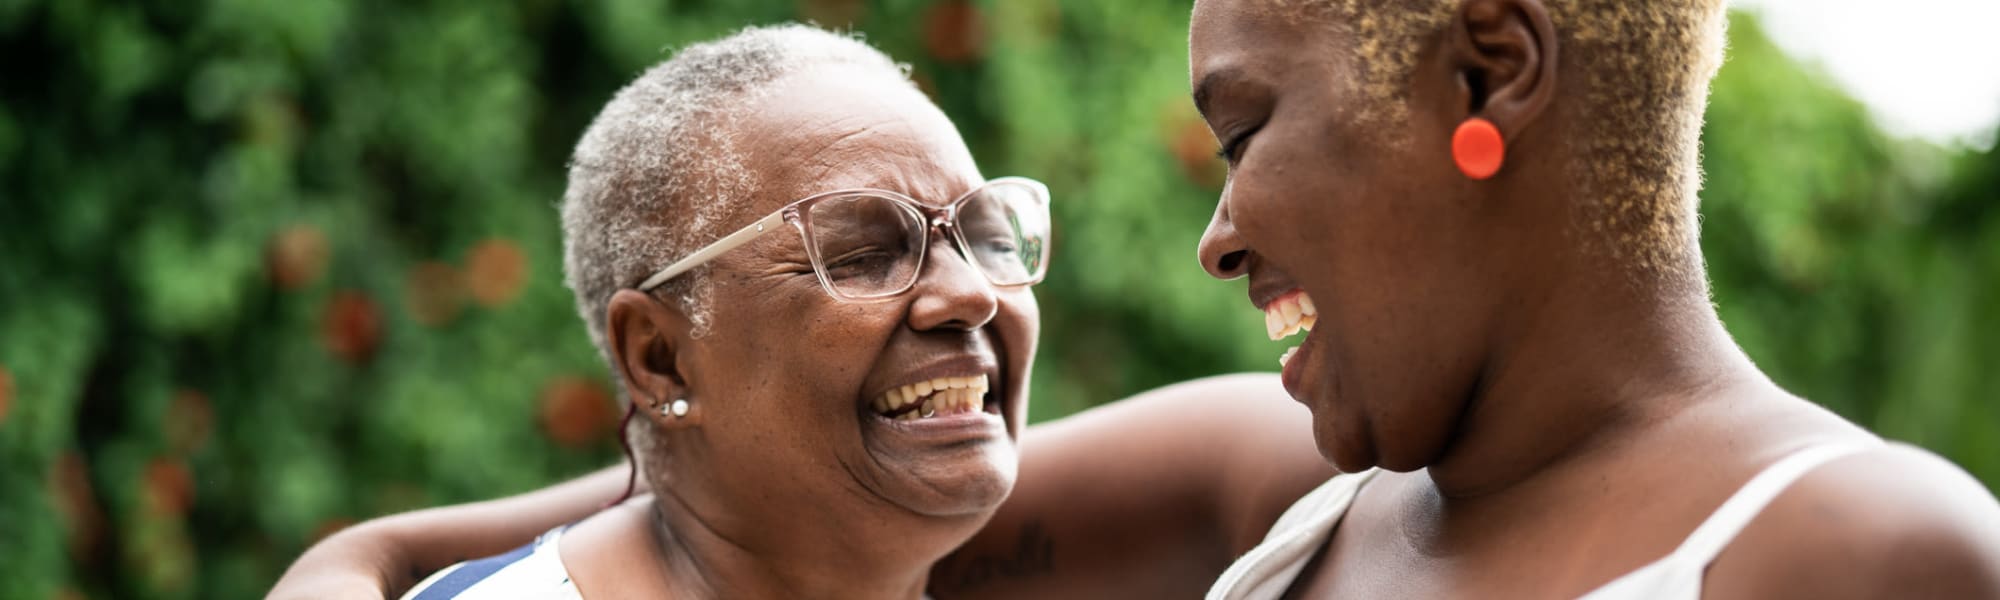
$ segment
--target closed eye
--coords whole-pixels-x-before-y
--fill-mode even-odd
[[[890,252],[883,249],[872,247],[867,247],[854,250],[843,255],[827,261],[826,266],[830,271],[838,269],[868,267],[895,259]]]
[[[995,236],[984,239],[975,239],[972,244],[975,249],[991,253],[1004,254],[1016,252],[1018,248],[1016,241],[1012,236]]]
[[[1249,129],[1224,141],[1216,156],[1233,165],[1239,161],[1250,137],[1261,130],[1261,125]]]
[[[813,274],[814,270],[810,262],[799,260],[783,260],[775,262],[762,273],[766,275],[784,275]]]

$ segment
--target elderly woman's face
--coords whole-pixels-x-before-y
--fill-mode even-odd
[[[1023,424],[1028,373],[1038,334],[1038,306],[1028,288],[996,288],[942,236],[933,231],[920,277],[909,291],[887,302],[843,303],[829,296],[816,277],[799,234],[789,230],[761,238],[714,261],[711,332],[690,342],[686,369],[690,390],[702,413],[696,435],[714,476],[741,501],[775,501],[807,515],[852,519],[887,506],[895,513],[979,522],[1011,491],[1017,466],[1016,437]],[[946,205],[982,183],[981,174],[952,124],[925,97],[886,73],[830,66],[787,77],[745,111],[735,143],[759,185],[729,228],[739,227],[796,199],[827,191],[866,187],[899,192],[926,204]],[[925,388],[938,398],[957,399],[962,410],[894,418],[877,409],[879,398]]]

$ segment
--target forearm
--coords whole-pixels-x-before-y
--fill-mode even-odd
[[[394,566],[405,562],[398,547],[388,541],[387,533],[375,529],[381,522],[377,520],[347,528],[314,544],[289,567],[267,596],[267,600],[303,600],[323,598],[338,598],[350,600],[378,599],[412,585],[406,570],[396,570]]]
[[[389,542],[404,561],[390,566],[406,577],[429,573],[465,559],[501,553],[529,542],[535,537],[557,526],[579,520],[598,511],[623,493],[628,479],[628,466],[620,464],[554,486],[504,498],[467,504],[427,509],[386,517],[381,523]]]
[[[1002,598],[1048,596],[1110,598],[1166,598],[1204,589],[1240,553],[1259,540],[1288,505],[1334,473],[1319,457],[1312,439],[1309,413],[1286,395],[1273,375],[1212,377],[1163,388],[1034,427],[1023,435],[1021,467],[1015,490],[984,530],[933,570],[932,593],[940,598]]]
[[[1197,418],[1210,424],[1200,428],[1217,441],[1208,449],[1223,462],[1205,486],[1232,560],[1262,542],[1279,517],[1302,497],[1338,473],[1321,455],[1314,437],[1311,412],[1285,393],[1277,377],[1244,377],[1239,381],[1246,389],[1233,404],[1207,403]]]
[[[558,485],[502,499],[416,511],[375,519],[342,531],[319,542],[294,563],[270,594],[275,598],[392,596],[413,585],[418,577],[464,559],[500,553],[527,542],[551,528],[589,516],[625,491],[629,468],[622,463]],[[359,590],[374,589],[374,595]]]
[[[958,599],[1043,597],[1134,598],[1175,597],[1174,590],[1201,589],[1205,562],[1224,560],[1221,540],[1214,536],[1212,525],[1202,523],[1201,490],[1191,478],[1164,476],[1150,466],[1183,454],[1172,448],[1188,440],[1171,436],[1121,435],[1119,427],[1147,428],[1145,410],[1160,403],[1143,398],[1117,402],[1031,428],[1022,438],[1022,462],[1015,489],[984,529],[934,568],[929,589],[934,597]],[[1197,473],[1206,467],[1183,467]]]

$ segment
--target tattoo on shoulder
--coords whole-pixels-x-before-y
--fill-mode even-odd
[[[996,553],[953,557],[948,559],[941,570],[942,578],[949,588],[962,589],[977,587],[1002,579],[1017,579],[1046,574],[1053,571],[1054,540],[1049,536],[1039,520],[1031,520],[1023,526],[1013,547]]]

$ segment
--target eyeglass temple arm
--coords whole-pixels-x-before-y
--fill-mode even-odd
[[[781,227],[785,222],[783,216],[784,210],[780,209],[728,235],[659,271],[638,285],[639,290],[648,292],[681,274],[693,269],[726,252],[744,244],[757,237]]]

